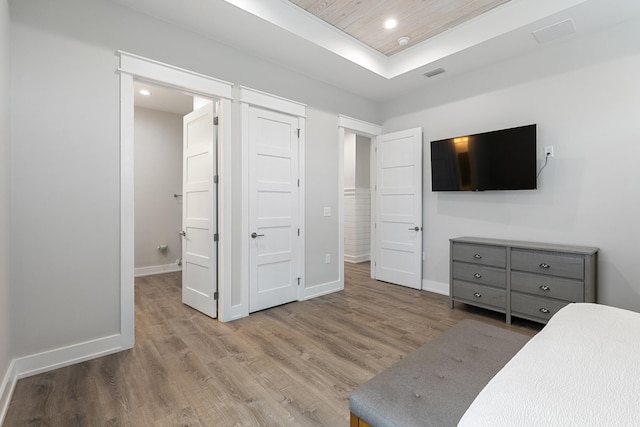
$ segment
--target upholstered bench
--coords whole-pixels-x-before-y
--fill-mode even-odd
[[[371,425],[375,427],[398,426],[408,427],[413,426],[455,426],[477,395],[489,381],[519,350],[529,340],[528,336],[473,320],[464,320],[424,345],[389,368],[356,389],[350,396],[351,426]]]

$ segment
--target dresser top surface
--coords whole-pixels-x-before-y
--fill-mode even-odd
[[[529,249],[553,251],[575,253],[589,255],[597,253],[599,249],[594,247],[558,244],[523,241],[521,241],[475,237],[459,237],[450,239],[451,242],[489,245],[504,246],[514,248]]]

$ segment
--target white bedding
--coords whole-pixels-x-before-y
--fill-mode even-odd
[[[540,332],[526,344],[488,384],[476,398],[460,421],[460,426],[640,426],[640,313],[594,304],[570,304],[558,312]]]

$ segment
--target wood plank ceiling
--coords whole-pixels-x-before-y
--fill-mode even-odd
[[[393,55],[465,22],[509,1],[510,0],[288,0],[292,3],[376,50],[388,56]],[[396,19],[398,24],[395,28],[388,30],[384,28],[384,22],[390,18]],[[410,37],[408,44],[401,46],[398,42],[399,37]]]

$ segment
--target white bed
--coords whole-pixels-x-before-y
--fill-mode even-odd
[[[640,313],[594,304],[576,304],[567,305],[554,316],[544,329],[528,342],[487,385],[475,399],[460,421],[460,426],[640,426]]]

